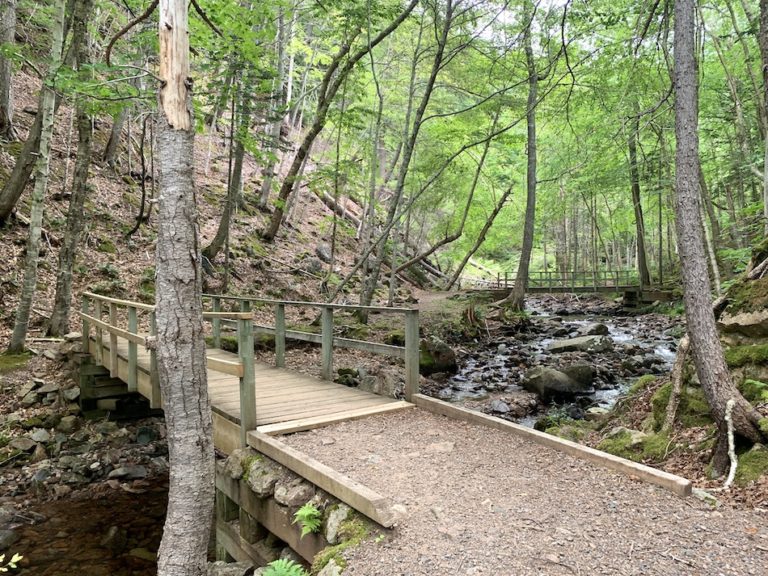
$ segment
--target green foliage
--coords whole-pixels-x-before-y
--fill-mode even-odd
[[[295,512],[294,517],[293,524],[299,524],[302,538],[311,533],[315,533],[319,532],[322,525],[323,512],[311,503],[306,503]]]
[[[371,531],[370,525],[358,515],[355,516],[342,523],[339,532],[340,543],[334,546],[328,546],[317,554],[314,559],[312,566],[312,573],[317,575],[332,559],[343,570],[346,566],[346,561],[342,555],[345,550],[358,546],[367,538]]]
[[[31,354],[27,352],[19,354],[5,354],[7,353],[0,354],[0,374],[14,370],[22,367],[31,359]]]
[[[735,478],[735,482],[740,485],[746,485],[757,480],[762,476],[768,473],[768,449],[760,445],[756,445],[750,450],[738,456],[738,464]]]
[[[630,386],[627,392],[628,395],[634,395],[645,389],[652,383],[656,381],[657,377],[653,375],[648,374],[637,378],[635,382]]]
[[[677,419],[684,427],[697,427],[706,426],[712,422],[709,406],[703,391],[700,387],[688,386],[683,389],[677,411]],[[663,424],[665,419],[667,406],[671,395],[672,383],[667,383],[660,387],[654,394],[651,399],[654,429],[659,430]]]
[[[6,562],[5,557],[6,559],[6,554],[0,554],[0,573],[4,573],[17,568],[17,565],[24,557],[16,553],[14,553],[12,557]]]
[[[263,576],[308,576],[308,574],[303,567],[292,560],[280,558],[269,563],[263,573]]]
[[[768,363],[768,344],[759,344],[755,345],[733,346],[725,350],[725,356],[728,366],[732,368],[736,368],[751,364],[756,365],[764,364]]]
[[[745,398],[747,400],[754,405],[760,404],[768,401],[768,384],[756,380],[746,379],[739,385],[739,389]]]

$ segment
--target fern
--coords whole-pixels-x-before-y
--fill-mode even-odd
[[[322,513],[317,507],[310,503],[306,503],[302,507],[298,509],[294,516],[293,524],[299,523],[301,530],[301,536],[302,538],[308,534],[319,532],[322,524]]]
[[[309,576],[302,566],[289,559],[277,559],[267,565],[266,569],[263,573],[263,576]]]

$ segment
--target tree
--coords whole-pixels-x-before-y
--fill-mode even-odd
[[[0,139],[13,140],[16,136],[13,126],[12,85],[12,61],[7,57],[0,54]],[[10,44],[14,41],[16,22],[16,6],[17,0],[4,0],[0,9],[0,44]]]
[[[734,384],[727,366],[719,339],[710,295],[711,289],[704,246],[704,235],[700,214],[698,114],[698,76],[695,52],[695,0],[675,0],[674,52],[675,128],[677,142],[675,163],[676,213],[676,227],[681,264],[687,326],[695,368],[718,428],[718,435],[713,461],[714,470],[723,474],[728,464],[727,424],[725,420],[726,405],[730,399],[735,402],[732,414],[733,427],[736,434],[757,443],[765,439],[758,425],[760,415],[743,397]]]
[[[8,353],[19,353],[23,352],[28,331],[32,302],[36,289],[45,192],[47,188],[50,165],[50,154],[55,112],[55,81],[61,65],[61,56],[64,37],[64,24],[66,0],[58,0],[54,5],[54,22],[52,31],[51,66],[46,79],[40,91],[39,106],[40,133],[39,146],[35,166],[36,178],[31,200],[29,234],[27,240],[24,279],[13,331],[8,349]]]
[[[76,111],[78,136],[78,146],[72,188],[64,238],[60,249],[54,303],[48,330],[49,336],[59,336],[69,331],[69,324],[72,284],[72,273],[82,230],[85,223],[84,214],[84,205],[87,194],[87,184],[92,148],[92,118],[84,97],[80,96],[77,101]],[[79,0],[74,12],[73,29],[73,44],[76,48],[76,65],[80,73],[81,79],[87,74],[84,70],[89,63],[88,24],[93,8],[93,0]]]
[[[168,435],[170,474],[168,510],[158,557],[158,576],[204,576],[207,572],[206,557],[214,499],[214,460],[211,411],[207,388],[207,376],[201,300],[201,260],[198,236],[193,166],[194,128],[191,104],[192,82],[190,75],[187,0],[161,0],[159,4],[160,69],[159,108],[157,144],[160,192],[156,262],[156,279],[157,363]]]

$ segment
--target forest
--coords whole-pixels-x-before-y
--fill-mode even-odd
[[[751,539],[735,575],[760,566],[768,547],[764,516],[768,507],[768,20],[767,0],[0,0],[0,487],[0,569],[32,574],[251,574],[254,567],[216,567],[208,560],[250,560],[267,576],[350,573],[400,574],[392,557],[360,543],[400,545],[410,537],[402,501],[389,516],[349,520],[327,532],[338,506],[356,505],[270,453],[270,441],[251,436],[278,424],[258,387],[265,364],[311,376],[362,392],[480,425],[457,408],[526,427],[612,455],[631,479],[692,488],[702,510],[723,506],[730,516],[712,525],[719,536],[733,523]],[[152,528],[109,528],[107,535],[82,536],[112,552],[96,562],[86,547],[57,569],[54,555],[39,554],[40,535],[23,520],[45,513],[44,502],[75,503],[90,487],[142,495],[147,510],[160,510]],[[268,493],[290,512],[292,537],[267,527],[269,554],[248,552],[263,528],[232,495],[223,497],[222,470],[243,469],[231,479],[254,486],[256,463],[268,455],[319,492],[287,505],[273,485]],[[305,448],[327,468],[344,427],[329,419],[303,437],[309,407],[283,437],[290,450]],[[715,561],[698,548],[648,556],[652,573],[694,573],[727,562],[729,543],[719,539]],[[452,424],[423,423],[445,439],[411,453],[444,453],[445,467],[462,462]],[[575,573],[594,568],[594,559],[553,557],[536,573]],[[542,559],[524,554],[502,566],[474,558],[469,564],[503,573],[524,573]],[[226,414],[215,387],[235,375],[236,413]],[[457,537],[442,508],[424,508],[439,524],[419,531]],[[219,535],[237,504],[240,548]],[[224,442],[222,418],[236,423],[237,449]],[[381,429],[418,429],[401,412]],[[310,532],[329,546],[312,557],[304,537]],[[302,399],[296,387],[293,402],[332,406],[316,392]],[[464,573],[464,560],[428,573]],[[649,511],[679,506],[648,498]],[[319,504],[321,487],[341,502]],[[333,466],[348,473],[350,456]],[[365,445],[347,439],[349,454]]]

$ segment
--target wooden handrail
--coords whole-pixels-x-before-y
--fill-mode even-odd
[[[262,298],[227,295],[203,294],[203,298],[216,298],[222,300],[229,300],[253,302],[276,305],[295,306],[301,306],[319,308],[330,308],[336,310],[355,310],[388,313],[405,313],[416,309],[415,308],[393,307],[368,306],[349,304],[342,304],[318,302],[299,301],[268,299]]]

